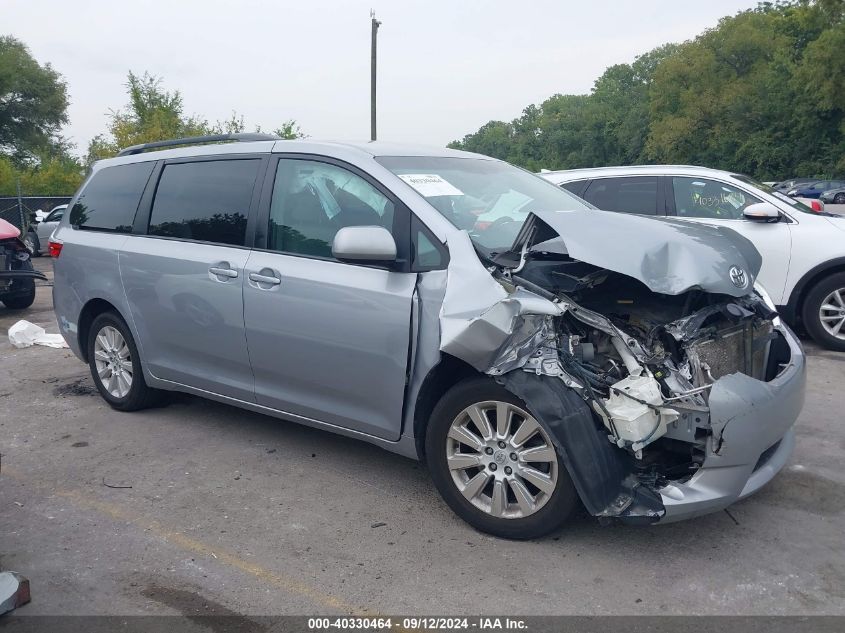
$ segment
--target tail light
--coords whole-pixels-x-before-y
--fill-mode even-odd
[[[49,255],[54,258],[58,258],[60,255],[62,250],[63,242],[59,240],[49,239],[48,245]]]
[[[824,207],[823,203],[818,200],[815,200],[815,199],[810,201],[810,206],[812,210],[816,212],[820,212],[824,211]]]

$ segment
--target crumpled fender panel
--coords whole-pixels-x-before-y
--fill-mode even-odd
[[[582,501],[592,515],[602,517],[638,518],[646,523],[657,522],[665,511],[660,495],[636,480],[632,474],[633,467],[629,456],[612,445],[597,426],[586,402],[555,377],[533,375],[523,371],[512,371],[496,379],[508,389],[523,400],[531,414],[546,427],[559,451]]]
[[[559,316],[562,312],[556,304],[533,293],[521,289],[509,294],[502,285],[495,280],[479,260],[467,232],[461,231],[450,235],[447,243],[450,253],[445,292],[439,315],[440,327],[440,350],[463,360],[481,372],[487,372],[496,358],[502,355],[502,346],[511,341],[516,331],[523,330],[526,338],[541,327],[543,315]]]

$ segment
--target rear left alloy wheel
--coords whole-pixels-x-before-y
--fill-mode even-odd
[[[157,402],[160,392],[147,386],[142,373],[138,352],[130,331],[122,319],[116,313],[106,312],[96,317],[90,327],[87,343],[87,355],[93,380],[103,398],[115,409],[123,411],[132,411],[145,408]]]
[[[559,527],[569,518],[577,503],[576,491],[547,431],[528,411],[518,398],[490,379],[481,378],[459,383],[444,396],[433,412],[426,438],[426,453],[433,480],[444,499],[459,516],[475,528],[504,538],[525,539],[538,537]]]

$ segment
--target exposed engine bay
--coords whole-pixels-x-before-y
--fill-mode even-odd
[[[526,359],[523,369],[541,374],[556,375],[582,396],[607,429],[609,441],[632,454],[656,478],[687,478],[701,465],[708,437],[719,445],[709,421],[708,390],[717,379],[736,371],[765,381],[772,341],[776,338],[772,321],[777,315],[754,293],[740,298],[695,291],[673,296],[654,293],[634,279],[577,262],[537,262],[529,263],[519,275],[502,274],[501,282],[542,294],[562,308],[560,317],[548,317],[547,340]]]
[[[687,481],[702,467],[708,454],[720,454],[726,420],[711,420],[710,393],[718,379],[737,373],[765,382],[775,377],[789,362],[790,352],[775,324],[778,317],[772,306],[750,287],[736,296],[693,288],[675,295],[655,292],[639,279],[573,259],[562,253],[536,253],[517,262],[494,262],[486,267],[487,278],[498,290],[477,275],[470,282],[476,295],[500,296],[476,317],[466,320],[471,306],[458,314],[462,324],[459,330],[445,309],[449,302],[449,286],[441,315],[442,349],[463,358],[520,396],[537,417],[549,425],[572,462],[580,460],[580,451],[592,452],[591,464],[569,464],[570,470],[582,469],[582,488],[603,479],[597,490],[579,490],[581,495],[601,499],[587,508],[597,516],[659,517],[663,511],[658,489]],[[574,419],[585,420],[576,431]],[[478,354],[485,347],[491,354]]]

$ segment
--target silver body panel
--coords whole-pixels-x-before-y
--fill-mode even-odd
[[[197,388],[248,401],[254,400],[254,386],[244,330],[243,289],[245,264],[251,252],[246,249],[133,235],[126,238],[119,257],[121,278],[135,328],[141,341],[148,372],[157,378],[192,385]],[[211,273],[212,269],[232,271],[233,277]]]
[[[254,377],[256,403],[395,441],[399,439],[402,408],[407,370],[412,299],[417,275],[255,250],[250,256],[247,267],[249,271],[278,277],[280,284],[272,285],[247,280],[243,293],[243,313]]]

